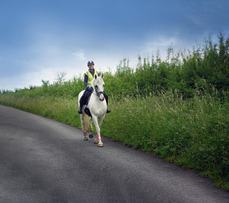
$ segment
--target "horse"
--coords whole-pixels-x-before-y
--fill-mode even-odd
[[[86,116],[86,112],[91,116],[90,120],[89,120],[91,128],[91,132],[92,130],[92,119],[95,125],[97,134],[96,135],[94,141],[95,144],[98,144],[99,148],[104,146],[101,138],[100,131],[101,126],[106,114],[107,110],[107,104],[104,95],[104,86],[105,84],[103,79],[103,75],[99,76],[95,75],[94,79],[92,81],[92,86],[93,90],[89,100],[88,104],[83,106],[82,111],[83,112],[80,116],[82,126],[82,130],[84,135],[84,141],[88,141],[86,126]],[[80,105],[80,99],[82,96],[85,90],[84,90],[79,93],[78,98],[78,105]]]

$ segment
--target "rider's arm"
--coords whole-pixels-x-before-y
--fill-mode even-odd
[[[84,76],[84,83],[85,87],[87,87],[88,79],[88,77],[85,73]]]

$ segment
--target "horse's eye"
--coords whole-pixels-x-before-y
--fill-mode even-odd
[[[95,85],[95,89],[99,88],[97,87],[99,86]]]

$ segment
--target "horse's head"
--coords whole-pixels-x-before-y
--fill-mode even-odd
[[[96,74],[92,82],[92,86],[97,96],[99,97],[100,101],[103,101],[104,99],[104,86],[105,84],[103,78],[103,73],[102,76],[97,76]]]

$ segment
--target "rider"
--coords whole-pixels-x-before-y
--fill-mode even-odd
[[[78,112],[80,114],[82,114],[82,109],[83,105],[87,104],[86,103],[86,95],[88,92],[91,96],[91,94],[93,91],[92,85],[92,81],[95,75],[99,76],[98,75],[98,74],[96,70],[94,68],[94,62],[92,61],[88,61],[88,62],[87,66],[88,64],[89,69],[84,75],[84,84],[86,87],[86,89],[80,100],[80,106]],[[106,93],[105,92],[103,93],[106,100],[108,106],[108,97]],[[107,109],[107,113],[110,113],[110,110]]]

